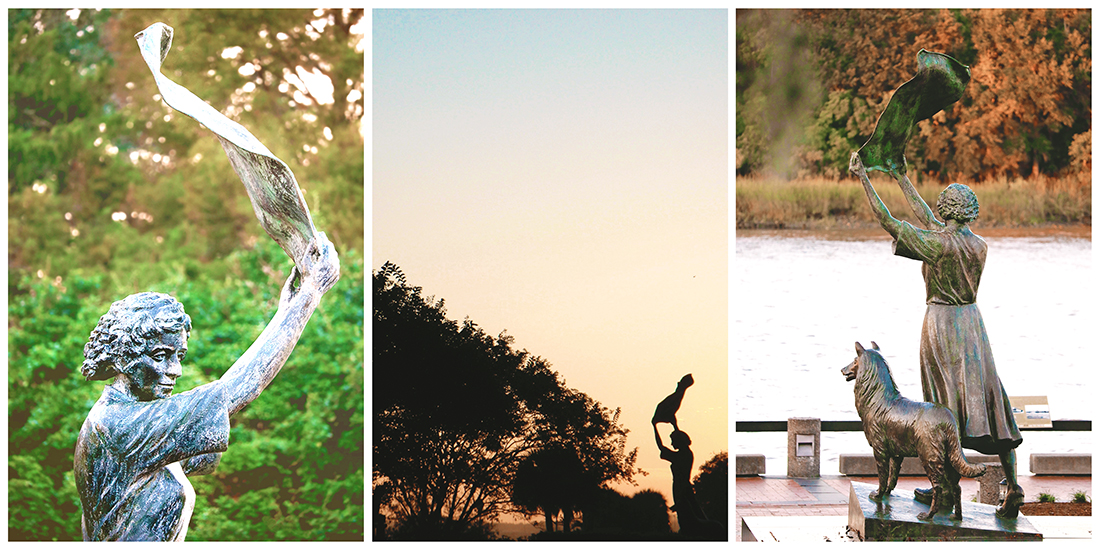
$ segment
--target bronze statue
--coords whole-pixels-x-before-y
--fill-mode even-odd
[[[865,435],[873,450],[879,482],[878,490],[868,496],[877,501],[888,496],[895,487],[903,459],[908,456],[919,457],[933,487],[929,511],[917,515],[919,520],[929,520],[943,507],[954,507],[953,519],[962,519],[960,476],[975,477],[985,472],[985,466],[968,464],[962,453],[958,426],[952,412],[942,405],[925,402],[915,402],[901,396],[893,380],[888,366],[874,341],[871,350],[866,350],[856,341],[856,358],[841,371],[847,381],[855,381],[856,408],[862,421]]]
[[[80,431],[74,456],[74,475],[82,507],[82,531],[85,540],[184,541],[196,495],[186,476],[212,473],[229,442],[229,418],[256,398],[283,367],[322,296],[339,280],[340,266],[337,252],[324,233],[316,231],[289,167],[271,155],[252,135],[158,72],[171,41],[171,29],[158,22],[136,36],[165,99],[169,104],[195,108],[185,112],[215,132],[249,191],[260,222],[296,263],[282,289],[277,312],[257,339],[218,381],[172,396],[181,369],[193,323],[179,302],[166,294],[144,292],[115,302],[98,323],[85,346],[82,372],[88,380],[113,380],[93,406]]]
[[[998,376],[983,320],[975,300],[988,249],[985,241],[971,231],[969,224],[978,217],[979,204],[971,188],[954,182],[941,193],[936,206],[943,221],[938,220],[905,174],[905,159],[900,153],[913,125],[960,98],[970,78],[969,68],[946,56],[922,51],[918,56],[920,71],[904,95],[900,87],[876,126],[890,127],[882,132],[877,128],[868,143],[851,157],[849,170],[860,178],[877,221],[894,238],[894,254],[923,262],[922,273],[926,283],[927,309],[922,330],[920,353],[923,399],[949,407],[957,419],[963,447],[987,454],[998,455],[1006,473],[1008,494],[997,512],[998,516],[1016,518],[1025,493],[1017,482],[1015,449],[1022,441],[1005,391]],[[877,194],[868,178],[867,170],[879,170],[893,174],[922,228],[895,219]],[[930,490],[918,489],[915,498],[927,503],[933,496]],[[896,100],[904,116],[888,117]],[[861,155],[865,151],[876,159],[865,168]]]

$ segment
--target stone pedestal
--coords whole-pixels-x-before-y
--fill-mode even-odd
[[[986,464],[986,471],[983,475],[979,477],[979,503],[999,506],[1001,502],[1001,481],[1005,479],[1005,474],[1003,466],[999,461],[995,464],[989,463]]]
[[[850,489],[848,527],[858,533],[861,540],[878,541],[994,541],[1001,540],[1042,541],[1042,534],[1022,515],[1015,519],[1002,519],[995,516],[995,506],[963,501],[962,520],[953,520],[950,512],[941,512],[929,520],[921,521],[915,516],[928,510],[928,506],[915,501],[911,491],[896,490],[878,502],[869,499],[869,494],[876,489],[877,485],[853,482]]]
[[[794,478],[820,478],[820,445],[821,421],[817,418],[789,418],[787,422],[788,444],[787,454],[788,460],[787,476]]]

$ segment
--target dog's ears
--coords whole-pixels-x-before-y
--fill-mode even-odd
[[[879,347],[875,341],[872,341],[871,343],[872,345],[872,349],[876,351],[879,351]]]
[[[856,342],[855,343],[855,348],[857,355],[857,356],[861,356],[864,353],[865,349],[858,341]]]

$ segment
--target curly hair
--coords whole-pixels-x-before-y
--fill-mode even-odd
[[[970,223],[979,216],[979,204],[975,194],[968,186],[957,183],[952,183],[940,193],[937,203],[937,208],[943,220],[953,219],[963,224]]]
[[[84,360],[80,371],[87,380],[107,380],[120,374],[116,365],[127,363],[145,353],[151,340],[164,333],[184,331],[189,335],[192,327],[191,318],[185,313],[181,303],[169,295],[153,292],[145,292],[133,295],[113,303],[107,313],[101,317],[84,348]]]

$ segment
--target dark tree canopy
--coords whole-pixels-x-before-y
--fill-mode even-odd
[[[398,523],[400,536],[449,539],[492,523],[502,511],[540,509],[547,502],[545,478],[529,475],[536,470],[571,488],[546,507],[577,510],[583,493],[614,481],[632,481],[636,451],[625,451],[626,430],[618,424],[617,411],[610,411],[577,390],[568,388],[544,360],[513,348],[511,336],[489,336],[468,318],[461,323],[447,319],[443,300],[422,296],[420,287],[411,286],[397,267],[387,262],[374,275],[373,351],[374,481],[376,493],[385,493],[389,499],[377,504]]]

